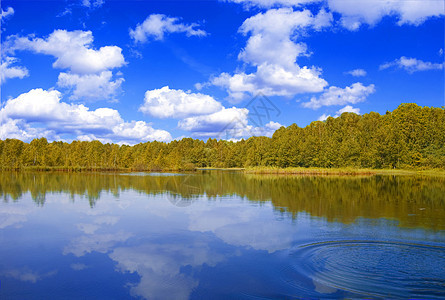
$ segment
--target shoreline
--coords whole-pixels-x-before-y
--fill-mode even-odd
[[[152,173],[157,172],[161,173],[166,172],[181,172],[212,171],[232,171],[241,172],[245,174],[270,175],[280,175],[284,176],[289,175],[326,176],[330,175],[351,176],[398,175],[415,175],[438,176],[445,176],[445,170],[441,169],[379,169],[357,168],[316,168],[292,167],[288,168],[266,167],[228,168],[207,167],[191,169],[166,169],[162,170],[158,169],[154,170],[146,169],[120,168],[105,168],[75,167],[23,167],[21,168],[0,168],[0,172],[57,172],[80,173],[103,172],[115,173],[130,172],[147,172]]]
[[[291,168],[258,167],[244,169],[244,173],[249,174],[279,175],[316,175],[320,176],[327,175],[343,175],[347,176],[362,175],[366,175],[370,176],[377,175],[417,175],[440,176],[445,176],[445,170],[439,169],[426,169],[422,170],[418,169],[378,169],[356,168],[302,168],[304,167]]]

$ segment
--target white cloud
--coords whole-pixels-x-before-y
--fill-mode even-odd
[[[294,43],[291,39],[291,35],[294,39],[300,36],[300,30],[310,27],[319,29],[330,25],[332,16],[323,10],[318,15],[314,16],[309,10],[295,11],[289,8],[284,8],[280,9],[271,9],[264,13],[260,13],[245,20],[238,31],[244,35],[251,35],[248,40],[246,46],[238,57],[249,64],[258,65],[265,63],[276,64],[283,66],[292,66],[295,62],[296,57],[306,54],[306,45],[303,43]]]
[[[102,6],[105,2],[105,0],[92,0],[94,1],[86,0],[82,0],[82,5],[89,8],[98,8]]]
[[[403,56],[399,59],[397,59],[392,62],[385,63],[380,66],[379,69],[382,70],[394,67],[395,68],[402,69],[406,71],[411,74],[415,72],[421,71],[434,70],[440,70],[444,68],[444,63],[437,63],[425,62],[421,60],[414,58],[410,58]]]
[[[178,128],[190,132],[192,136],[201,138],[212,137],[227,139],[238,139],[243,137],[258,136],[271,136],[275,130],[282,126],[281,124],[271,121],[266,125],[259,127],[254,127],[248,124],[249,120],[248,116],[249,110],[246,108],[226,108],[219,102],[206,94],[186,92],[179,90],[171,89],[167,86],[160,89],[150,90],[146,92],[144,104],[139,108],[143,112],[161,118],[183,118],[178,123]]]
[[[0,139],[12,138],[17,139],[24,141],[29,141],[37,137],[46,137],[52,140],[60,140],[60,137],[56,134],[54,130],[48,130],[40,128],[33,128],[23,120],[17,119],[12,119],[6,118],[0,111],[0,116],[2,121],[0,127]]]
[[[132,144],[136,142],[141,142],[157,140],[158,141],[171,141],[172,139],[170,133],[164,130],[154,129],[150,125],[143,121],[132,121],[122,123],[112,128],[112,136],[126,142],[128,144]]]
[[[205,36],[208,34],[203,30],[194,28],[200,25],[194,23],[188,24],[180,23],[178,18],[172,17],[168,17],[162,14],[150,14],[142,24],[138,24],[135,29],[130,29],[130,36],[137,42],[147,42],[148,38],[152,38],[156,40],[163,40],[165,34],[172,33],[184,33],[188,36]]]
[[[193,116],[214,113],[223,109],[223,105],[210,96],[204,94],[185,92],[181,90],[170,89],[167,85],[160,89],[148,90],[145,94],[144,104],[138,109],[142,112],[160,118],[185,118]]]
[[[16,119],[23,119],[29,122],[47,122],[49,128],[70,131],[86,129],[99,129],[106,130],[124,121],[116,110],[106,108],[99,108],[91,112],[85,105],[69,104],[61,102],[61,93],[56,90],[47,91],[42,89],[34,89],[26,93],[22,94],[16,98],[7,101],[1,112],[5,117]]]
[[[106,108],[98,108],[95,110],[90,110],[87,106],[61,102],[61,93],[56,90],[52,90],[48,91],[40,89],[34,89],[26,93],[22,94],[16,98],[8,100],[0,112],[0,116],[6,121],[2,124],[0,132],[0,138],[20,137],[23,141],[38,137],[44,136],[50,139],[66,133],[75,135],[83,139],[90,137],[94,139],[105,139],[124,142],[129,144],[154,140],[163,141],[171,141],[171,136],[167,131],[154,129],[150,125],[143,121],[137,121],[125,122],[122,118],[117,110]],[[35,123],[40,124],[44,123],[46,128],[34,127],[30,126]]]
[[[215,113],[193,117],[186,118],[178,123],[179,128],[183,130],[190,131],[197,136],[217,136],[223,131],[228,129],[237,130],[244,130],[244,128],[248,127],[248,110],[244,108],[239,108],[234,107],[230,108],[225,108]]]
[[[114,46],[106,46],[102,47],[97,50],[92,47],[93,36],[91,31],[84,31],[78,30],[74,31],[56,30],[46,38],[12,37],[12,44],[9,48],[10,51],[19,50],[28,50],[48,55],[54,56],[56,60],[53,64],[53,68],[67,69],[76,74],[85,74],[98,73],[110,69],[120,67],[126,64],[120,47]]]
[[[321,115],[318,119],[318,121],[323,121],[327,120],[328,117],[330,117],[330,115],[325,114]]]
[[[193,137],[206,138],[211,137],[213,138],[237,141],[243,138],[248,138],[252,136],[266,136],[271,137],[276,130],[282,126],[279,122],[270,121],[263,126],[256,127],[248,124],[248,115],[249,111],[245,108],[239,108],[233,107],[231,108],[225,108],[218,112],[211,114],[187,118],[178,122],[178,126],[180,129],[190,131]]]
[[[1,8],[1,12],[0,19],[2,21],[6,18],[13,15],[14,13],[14,9],[12,7],[8,7],[5,12],[3,9],[4,8]]]
[[[314,67],[300,67],[295,60],[300,56],[307,56],[307,46],[303,43],[296,43],[295,40],[306,30],[310,28],[318,30],[330,25],[332,20],[332,15],[323,9],[315,17],[309,10],[295,11],[289,8],[267,10],[267,12],[258,14],[245,20],[238,32],[250,36],[245,47],[239,54],[239,59],[256,67],[256,72],[248,74],[244,72],[239,72],[233,75],[223,73],[210,80],[212,84],[226,89],[233,100],[240,100],[246,97],[246,93],[252,94],[261,92],[265,95],[291,96],[299,93],[314,92],[320,92],[328,83],[320,77],[321,69]]]
[[[355,1],[357,0],[328,0],[328,4],[331,11],[340,13],[342,15],[341,22],[344,27],[351,30],[357,30],[363,23],[371,25],[375,25],[385,16],[391,15],[398,16],[398,25],[409,24],[418,25],[422,23],[430,17],[440,16],[444,16],[444,2],[435,0],[389,0],[385,1],[365,0]]]
[[[233,2],[239,4],[243,4],[246,8],[257,7],[265,8],[269,8],[277,6],[289,7],[296,6],[294,7],[299,6],[310,3],[324,1],[322,0],[227,0],[227,2]]]
[[[342,115],[341,114],[346,112],[358,114],[359,116],[360,112],[360,108],[355,108],[349,105],[345,106],[345,107],[341,109],[336,112],[336,116]]]
[[[384,16],[397,16],[399,25],[408,24],[418,25],[424,22],[431,17],[438,17],[444,15],[444,2],[439,0],[386,0],[382,1],[370,0],[275,0],[228,0],[226,1],[242,4],[247,8],[254,7],[268,8],[275,7],[296,7],[311,3],[322,2],[326,2],[331,12],[335,12],[341,15],[340,23],[346,28],[350,30],[356,30],[363,24],[376,25]]]
[[[254,127],[252,130],[252,135],[255,136],[263,136],[272,137],[273,133],[278,129],[282,127],[283,125],[277,122],[271,121],[270,121],[262,127]]]
[[[364,86],[361,82],[357,82],[348,87],[342,88],[332,86],[325,90],[321,96],[317,98],[315,97],[311,98],[310,102],[303,103],[303,106],[308,108],[317,109],[323,106],[342,105],[349,104],[353,104],[365,101],[367,97],[375,92],[375,86],[372,84],[368,86]]]
[[[0,84],[4,83],[6,79],[16,78],[20,78],[21,79],[30,75],[28,71],[27,68],[19,66],[13,66],[11,65],[18,61],[16,58],[11,57],[7,57],[1,62],[0,69]]]
[[[253,95],[259,93],[269,96],[292,96],[299,93],[320,92],[328,83],[320,77],[321,73],[320,69],[313,67],[309,68],[305,66],[301,68],[296,64],[288,69],[278,65],[263,64],[257,67],[256,73],[245,74],[244,72],[235,74],[232,76],[227,73],[223,73],[211,80],[214,85],[226,88],[232,101],[237,102],[246,98],[246,93]]]
[[[93,46],[93,36],[91,31],[84,31],[78,30],[74,31],[56,30],[45,38],[37,38],[32,36],[22,37],[12,36],[7,39],[6,48],[6,52],[13,53],[18,50],[26,50],[38,53],[54,56],[56,59],[53,64],[53,68],[66,69],[70,71],[59,73],[58,84],[61,87],[68,88],[73,91],[71,99],[104,100],[114,100],[121,83],[125,80],[122,78],[117,78],[113,80],[113,74],[111,69],[121,67],[126,64],[121,48],[116,46],[106,46],[96,49]]]
[[[66,88],[72,88],[73,92],[70,98],[75,100],[84,98],[101,100],[108,99],[114,99],[124,79],[122,78],[118,78],[113,81],[112,78],[113,75],[111,71],[104,71],[98,74],[91,74],[81,75],[61,72],[59,75],[57,85]]]
[[[349,105],[346,106],[342,108],[343,109],[338,110],[334,116],[334,118],[335,118],[339,117],[342,113],[347,112],[354,113],[360,115],[360,108],[355,108]],[[328,117],[332,117],[329,115],[323,114],[323,115],[319,117],[318,121],[323,121],[327,120]]]
[[[356,69],[352,70],[345,73],[353,76],[356,77],[363,77],[367,75],[367,72],[365,70],[361,69]]]

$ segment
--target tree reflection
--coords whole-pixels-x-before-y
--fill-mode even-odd
[[[220,196],[238,195],[254,202],[271,202],[277,211],[294,219],[298,213],[305,212],[318,217],[323,217],[330,221],[338,221],[346,223],[354,222],[357,217],[397,219],[402,227],[425,227],[435,229],[445,229],[445,197],[445,179],[438,177],[406,176],[324,176],[284,176],[246,175],[242,173],[214,172],[205,172],[179,176],[166,176],[162,174],[155,176],[133,176],[129,174],[93,173],[85,174],[53,173],[1,172],[0,177],[0,195],[4,202],[17,201],[26,193],[30,193],[36,204],[43,207],[47,193],[68,193],[73,201],[78,196],[85,197],[93,208],[103,192],[119,197],[121,191],[132,190],[151,195],[166,194],[170,195],[172,204],[179,206],[190,205],[204,195],[210,201]]]

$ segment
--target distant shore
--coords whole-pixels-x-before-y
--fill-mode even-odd
[[[248,174],[266,174],[289,175],[422,175],[445,176],[445,170],[439,169],[376,169],[354,168],[305,168],[301,167],[291,168],[262,167],[245,168],[244,172]]]
[[[197,168],[165,169],[145,169],[123,168],[108,168],[74,167],[24,167],[13,169],[5,168],[0,168],[0,171],[13,171],[18,172],[22,171],[53,172],[108,172],[112,173],[131,172],[182,172],[205,171],[232,171],[243,172],[244,174],[271,175],[339,175],[343,176],[366,175],[418,175],[441,176],[445,176],[445,170],[441,169],[380,169],[358,168],[317,168],[291,167],[287,168],[267,167],[230,168],[207,167]]]

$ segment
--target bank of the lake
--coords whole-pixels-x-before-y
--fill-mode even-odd
[[[0,168],[0,171],[31,172],[69,172],[67,173],[98,172],[124,173],[133,172],[182,172],[211,171],[225,171],[242,172],[246,174],[269,175],[299,175],[324,176],[328,175],[355,176],[363,175],[367,176],[378,175],[415,175],[438,176],[445,176],[445,169],[427,169],[423,168],[401,169],[381,169],[359,168],[315,168],[293,167],[286,168],[270,167],[225,168],[211,167],[198,168],[194,166],[189,166],[178,168],[114,168],[90,167],[40,166],[37,167],[29,166],[18,168]]]
[[[305,168],[301,167],[291,168],[262,167],[253,167],[244,169],[244,172],[248,174],[266,174],[289,175],[422,175],[441,176],[445,176],[445,170],[441,169],[378,169],[356,168]]]

